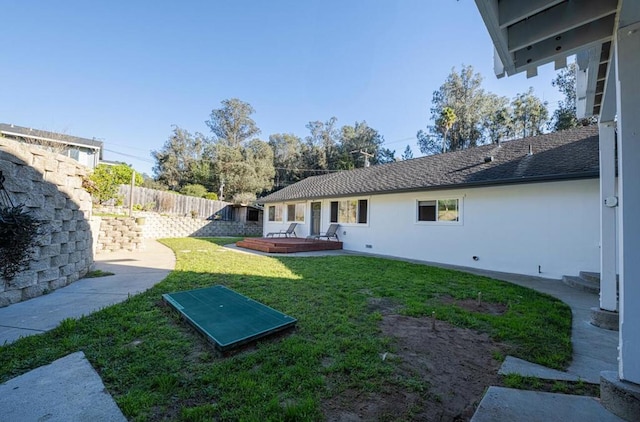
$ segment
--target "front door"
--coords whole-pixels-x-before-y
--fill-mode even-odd
[[[310,229],[311,231],[310,235],[316,235],[320,234],[321,226],[321,202],[312,202],[311,205],[311,225]]]

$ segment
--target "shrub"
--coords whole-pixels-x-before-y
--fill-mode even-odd
[[[197,197],[201,198],[205,196],[207,194],[207,190],[203,185],[197,184],[188,184],[183,187],[179,192],[185,195]]]
[[[255,202],[256,198],[256,196],[254,193],[250,193],[246,192],[247,193],[238,193],[234,195],[232,200],[234,204],[244,204],[242,205],[249,204]]]
[[[38,221],[25,210],[23,205],[18,206],[0,207],[0,273],[2,277],[8,280],[13,279],[18,272],[28,266],[34,248],[40,245],[39,238],[42,232],[42,222]]]
[[[204,198],[210,200],[217,200],[219,199],[217,193],[211,192],[209,192],[205,194]]]
[[[118,187],[121,184],[130,184],[132,175],[134,169],[124,163],[113,166],[102,164],[97,166],[89,177],[91,184],[83,182],[83,186],[92,196],[94,202],[100,203],[104,203],[117,197]],[[136,172],[135,185],[138,186],[143,182],[142,176]]]

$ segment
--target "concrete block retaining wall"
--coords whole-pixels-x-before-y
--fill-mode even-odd
[[[110,252],[123,250],[134,251],[142,250],[144,246],[143,244],[142,229],[136,222],[134,218],[126,217],[100,217],[100,223],[96,248],[96,253]]]
[[[258,222],[245,222],[247,223],[232,221],[208,220],[196,218],[162,215],[154,213],[138,213],[136,217],[144,217],[145,221],[141,225],[144,238],[153,239],[164,238],[197,237],[234,236],[262,236],[262,224]]]
[[[86,274],[93,263],[91,230],[88,222],[92,209],[91,197],[82,187],[83,178],[87,173],[87,169],[72,159],[45,150],[35,146],[28,145],[0,137],[0,168],[5,178],[4,186],[14,205],[24,204],[27,210],[35,217],[44,222],[45,233],[40,240],[41,245],[35,249],[29,268],[19,273],[11,280],[6,280],[0,277],[0,307],[32,298],[72,283]]]

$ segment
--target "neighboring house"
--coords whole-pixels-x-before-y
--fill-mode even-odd
[[[103,142],[92,139],[83,138],[52,132],[22,127],[11,124],[0,123],[0,135],[18,141],[40,146],[44,149],[67,156],[90,168],[94,168],[99,164],[102,157],[103,146]]]
[[[304,236],[325,232],[331,223],[340,223],[339,236],[344,249],[477,268],[555,278],[584,271],[599,271],[599,240],[598,127],[591,126],[453,152],[307,178],[259,200],[265,206],[264,233],[278,231],[297,221],[297,235]]]

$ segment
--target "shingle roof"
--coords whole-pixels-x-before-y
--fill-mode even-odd
[[[36,136],[49,141],[58,142],[73,145],[78,145],[90,147],[97,149],[103,147],[103,142],[90,139],[73,136],[52,132],[32,129],[10,124],[0,123],[0,133],[13,134],[26,137],[31,137]]]
[[[595,125],[511,141],[458,151],[323,175],[310,177],[257,200],[262,203],[333,197],[341,197],[362,195],[475,186],[598,177],[599,161],[598,129]],[[529,154],[530,146],[533,153]]]

